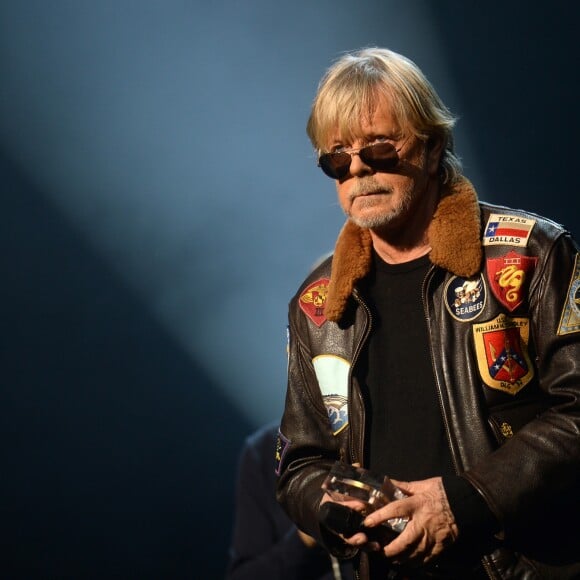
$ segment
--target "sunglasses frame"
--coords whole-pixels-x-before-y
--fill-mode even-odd
[[[334,152],[325,153],[319,156],[317,164],[328,177],[337,180],[343,179],[349,173],[353,155],[358,155],[365,164],[376,171],[388,171],[394,169],[398,164],[400,159],[398,154],[402,148],[402,146],[397,149],[392,143],[386,142],[378,142],[356,149],[351,149]],[[332,159],[348,156],[348,164],[345,157],[345,164],[334,167]],[[388,155],[386,154],[381,157],[373,157],[373,152],[383,148],[388,149]]]

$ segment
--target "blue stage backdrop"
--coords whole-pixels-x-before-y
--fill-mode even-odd
[[[344,51],[371,45],[387,46],[417,61],[458,117],[457,148],[482,198],[543,213],[580,234],[580,204],[577,190],[578,44],[567,9],[554,3],[548,11],[524,1],[481,5],[444,0],[296,1],[291,3],[181,0],[21,1],[0,3],[0,263],[1,269],[0,430],[2,441],[0,486],[1,576],[12,579],[223,578],[232,521],[234,472],[242,438],[259,425],[281,415],[285,388],[287,303],[310,266],[331,248],[343,220],[331,182],[317,168],[304,128],[316,86],[327,65]]]

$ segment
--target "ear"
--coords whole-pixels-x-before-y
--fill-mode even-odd
[[[440,160],[445,146],[444,140],[438,136],[430,136],[427,142],[427,162],[428,170],[431,175],[436,175],[439,171]]]

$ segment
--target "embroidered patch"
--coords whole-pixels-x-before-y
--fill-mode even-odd
[[[278,434],[276,442],[275,455],[275,473],[279,476],[281,472],[281,468],[284,457],[289,445],[290,441],[278,429]]]
[[[299,305],[303,312],[319,327],[327,320],[324,314],[324,306],[326,301],[328,290],[329,279],[323,278],[311,284],[301,295],[299,299]]]
[[[348,382],[350,367],[350,363],[344,359],[335,355],[319,355],[312,360],[319,386],[327,412],[333,433],[335,436],[348,425]]]
[[[486,288],[483,278],[480,274],[478,277],[468,279],[455,276],[448,281],[445,287],[445,304],[451,316],[457,320],[465,322],[473,320],[479,316],[483,310],[486,300]]]
[[[494,319],[485,323],[473,325],[473,331],[480,374],[485,384],[491,388],[503,391],[509,394],[514,395],[533,379],[534,371],[528,354],[529,318],[512,318],[501,314]]]
[[[492,292],[496,297],[509,311],[513,311],[522,304],[529,284],[529,280],[537,262],[537,257],[530,257],[522,255],[513,250],[501,257],[487,259],[487,265],[488,279]]]
[[[487,246],[492,245],[511,245],[523,247],[527,245],[529,235],[537,220],[510,215],[498,214],[490,214],[485,230],[483,240],[483,245]]]
[[[558,328],[557,335],[564,335],[580,331],[580,254],[576,254],[575,263],[570,282],[567,299],[562,311],[561,319]]]

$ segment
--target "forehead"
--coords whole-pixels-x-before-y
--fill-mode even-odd
[[[350,114],[342,114],[338,112],[335,122],[330,126],[327,135],[326,144],[330,145],[338,143],[347,144],[363,139],[375,136],[395,137],[400,136],[402,127],[389,101],[385,98],[381,98],[365,109],[360,108]]]

